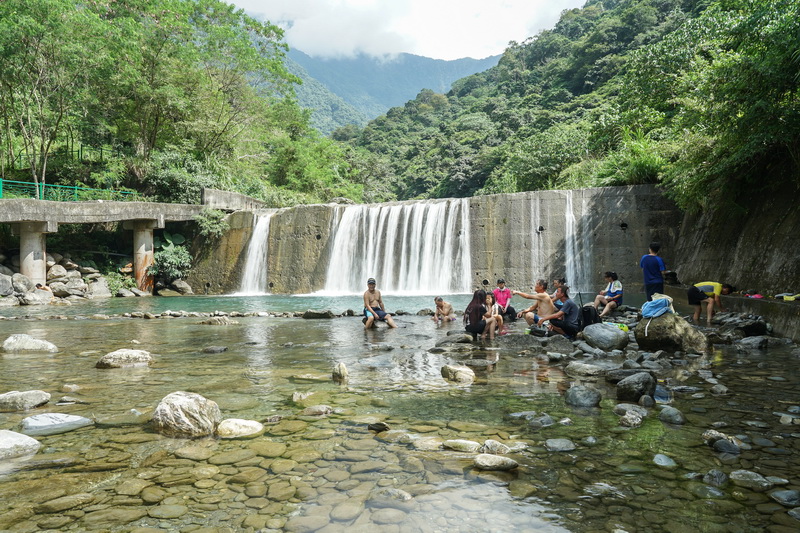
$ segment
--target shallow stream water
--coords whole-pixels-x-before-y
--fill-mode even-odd
[[[774,489],[800,489],[800,426],[781,423],[780,414],[799,406],[797,360],[790,347],[739,353],[730,348],[696,359],[662,382],[665,391],[676,385],[698,388],[668,393],[664,399],[687,415],[688,424],[673,427],[660,422],[655,408],[639,428],[620,428],[613,386],[597,381],[604,398],[599,409],[575,409],[564,404],[563,393],[576,380],[563,374],[562,364],[489,342],[460,355],[429,350],[459,323],[437,327],[427,316],[398,316],[399,329],[364,331],[359,316],[322,320],[261,316],[236,317],[234,326],[200,325],[200,318],[88,318],[97,313],[185,311],[302,311],[309,308],[360,311],[360,297],[268,297],[122,298],[73,306],[3,309],[4,315],[30,318],[0,321],[0,341],[17,332],[52,341],[61,350],[54,354],[0,354],[0,391],[41,389],[52,394],[51,403],[29,412],[0,413],[0,429],[18,430],[23,417],[45,412],[77,414],[96,420],[95,426],[38,438],[43,446],[34,458],[12,464],[0,474],[0,531],[130,531],[147,527],[170,531],[429,531],[433,532],[538,531],[797,531],[800,523],[768,494],[729,484],[720,488],[704,484],[701,477],[713,468],[728,473],[744,469],[783,479]],[[265,435],[244,440],[176,439],[156,434],[145,421],[162,397],[177,390],[196,392],[218,403],[224,417],[268,421]],[[424,447],[425,439],[410,440],[399,435],[504,442],[521,466],[510,473],[474,470],[472,454]],[[151,351],[156,361],[150,368],[99,370],[94,365],[102,355],[122,347]],[[748,447],[740,455],[721,455],[704,444],[701,434],[712,427],[741,439]],[[442,365],[470,358],[478,378],[471,386],[448,383],[440,375]],[[556,424],[538,428],[511,414],[529,411],[549,414]],[[417,312],[430,298],[396,297],[388,308]],[[305,405],[330,404],[335,412],[323,418],[299,415]],[[546,439],[569,438],[578,448],[565,452],[547,451]],[[332,383],[330,370],[342,361],[351,373],[345,386]],[[366,425],[382,421],[398,432],[375,434]],[[671,457],[678,465],[664,468],[653,463],[656,453]],[[730,393],[716,397],[710,392],[714,379],[725,384]],[[314,392],[302,405],[291,401],[294,392]],[[447,298],[462,310],[469,296],[457,295]],[[86,403],[55,405],[65,395]],[[203,353],[211,345],[228,347],[224,353]],[[519,321],[508,328],[510,336],[524,332]]]

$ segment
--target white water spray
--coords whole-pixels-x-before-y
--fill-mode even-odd
[[[571,287],[573,295],[579,292],[593,292],[588,265],[592,263],[591,233],[589,225],[589,219],[586,212],[585,199],[580,203],[579,219],[576,219],[573,198],[574,190],[563,191],[565,198],[565,255],[567,284]]]
[[[338,222],[333,230],[333,241],[324,292],[330,294],[346,294],[359,293],[365,289],[367,277],[375,277],[381,290],[388,293],[438,294],[470,292],[470,256],[468,203],[466,199],[445,200],[376,205],[355,205],[339,208]]]
[[[270,222],[275,210],[262,214],[256,214],[257,220],[250,239],[248,245],[239,295],[246,295],[267,294],[267,282],[268,246]]]

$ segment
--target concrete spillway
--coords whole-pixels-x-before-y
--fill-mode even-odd
[[[347,206],[332,204],[293,207],[276,213],[270,220],[266,281],[270,293],[307,293],[321,291],[347,293],[363,291],[367,277],[377,277],[380,289],[391,292],[437,293],[467,292],[503,277],[511,287],[529,291],[537,278],[567,277],[570,284],[585,292],[601,288],[603,271],[613,270],[634,287],[642,283],[638,262],[652,240],[662,241],[664,257],[670,265],[682,213],[652,185],[563,191],[542,191],[458,199]],[[242,211],[229,216],[231,230],[212,249],[196,266],[189,281],[196,290],[221,293],[238,291],[246,262],[246,245],[257,222],[252,212]]]

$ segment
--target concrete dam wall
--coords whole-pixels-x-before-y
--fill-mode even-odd
[[[642,282],[638,261],[652,240],[660,241],[668,268],[674,266],[674,252],[683,214],[652,185],[563,191],[543,191],[452,199],[402,202],[366,205],[310,205],[277,210],[238,211],[229,216],[230,230],[217,241],[194,242],[195,267],[188,281],[196,292],[212,294],[241,292],[249,248],[260,217],[269,217],[268,233],[255,239],[266,239],[266,246],[254,255],[261,256],[262,288],[271,293],[361,293],[369,276],[378,277],[378,287],[387,292],[440,293],[467,292],[505,277],[509,287],[530,291],[536,278],[566,277],[572,287],[584,291],[597,291],[603,283],[602,272],[615,270],[629,289],[638,289]]]

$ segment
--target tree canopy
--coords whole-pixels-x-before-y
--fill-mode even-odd
[[[324,138],[310,126],[310,112],[299,108],[294,90],[300,80],[288,70],[280,28],[258,21],[220,0],[7,0],[0,3],[0,163],[1,176],[43,182],[129,188],[157,200],[196,202],[203,186],[235,190],[278,205],[326,201],[341,196],[362,202],[642,183],[659,183],[685,210],[742,209],[752,194],[764,188],[800,184],[800,0],[588,0],[583,8],[564,11],[556,26],[520,43],[512,41],[495,68],[457,80],[445,95],[423,88],[415,98],[360,127],[349,125]]]

